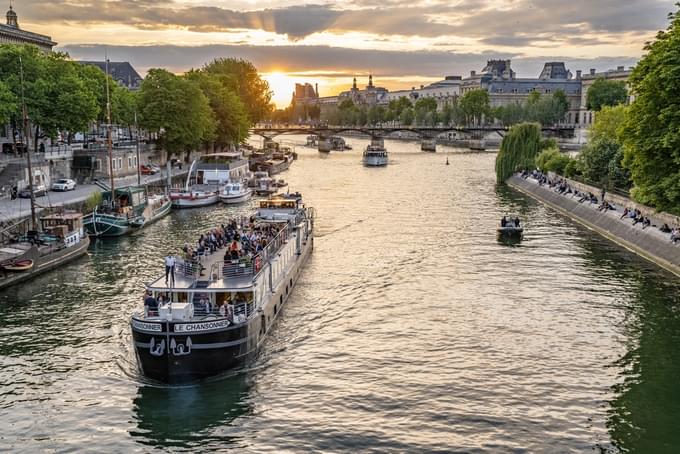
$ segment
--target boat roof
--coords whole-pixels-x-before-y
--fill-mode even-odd
[[[69,211],[62,213],[55,213],[43,216],[39,219],[44,220],[72,220],[82,218],[83,214],[79,212],[75,211]]]
[[[126,195],[129,193],[136,193],[145,192],[145,188],[144,187],[132,186],[126,186],[128,187],[115,188],[115,192],[116,196],[121,195]],[[107,191],[103,194],[108,197],[111,193],[111,191]]]

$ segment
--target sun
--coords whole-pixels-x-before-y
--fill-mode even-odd
[[[268,82],[273,93],[272,100],[278,108],[285,108],[290,104],[293,92],[294,92],[296,80],[288,75],[278,71],[263,74],[263,78]]]

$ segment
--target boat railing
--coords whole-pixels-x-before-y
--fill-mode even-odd
[[[200,274],[201,264],[190,261],[180,260],[176,260],[175,267],[175,272],[181,275],[190,279],[197,279]]]

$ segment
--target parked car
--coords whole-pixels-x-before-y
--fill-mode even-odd
[[[39,197],[47,195],[47,188],[42,184],[33,186],[35,197]],[[27,187],[18,192],[18,197],[23,198],[30,198],[31,196],[30,188]]]
[[[154,169],[151,165],[140,165],[141,174],[146,175],[151,175],[157,173],[158,171]]]
[[[161,167],[155,164],[151,164],[148,166],[152,169],[153,173],[157,173],[161,171]]]
[[[75,190],[76,186],[76,182],[71,179],[59,179],[54,182],[51,187],[51,191],[66,191]]]

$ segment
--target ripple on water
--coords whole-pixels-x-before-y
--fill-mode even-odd
[[[94,242],[89,256],[26,286],[0,293],[0,449],[16,452],[98,450],[120,452],[238,450],[257,452],[580,452],[592,449],[657,452],[680,443],[675,428],[680,411],[677,393],[679,326],[678,281],[541,205],[494,183],[493,154],[464,154],[442,146],[437,154],[418,153],[416,143],[388,142],[393,162],[385,169],[362,168],[359,155],[366,141],[349,139],[355,150],[322,157],[314,151],[298,148],[300,158],[284,176],[292,190],[300,190],[318,213],[315,251],[259,356],[243,370],[187,387],[162,387],[141,378],[137,370],[128,327],[128,315],[138,307],[144,282],[161,272],[162,257],[197,237],[201,231],[232,216],[248,215],[251,206],[175,212],[137,237]],[[501,215],[517,213],[524,219],[526,234],[520,243],[507,244],[497,239],[494,230]],[[445,152],[452,165],[443,166]]]

